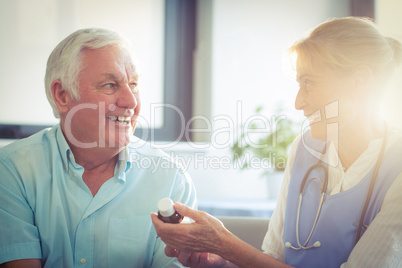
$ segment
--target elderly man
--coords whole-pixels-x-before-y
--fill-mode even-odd
[[[26,139],[15,142],[0,150],[0,263],[5,267],[171,267],[181,266],[177,261],[164,256],[165,245],[157,236],[151,222],[150,212],[157,210],[157,202],[165,196],[195,208],[196,204],[194,187],[186,173],[159,151],[132,135],[140,112],[140,102],[138,86],[138,74],[127,42],[116,33],[102,29],[84,29],[71,34],[56,47],[48,59],[45,82],[47,96],[56,117],[60,117],[60,123],[52,128],[44,130]],[[159,166],[149,167],[149,163],[159,163]]]

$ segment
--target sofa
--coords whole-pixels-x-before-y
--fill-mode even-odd
[[[252,217],[246,217],[224,216],[218,216],[217,218],[221,221],[228,230],[241,239],[251,245],[260,250],[261,250],[261,246],[266,233],[268,229],[269,220],[268,218]]]

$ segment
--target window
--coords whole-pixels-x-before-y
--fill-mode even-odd
[[[0,32],[3,37],[0,50],[2,60],[0,64],[0,69],[3,75],[0,84],[0,138],[20,138],[28,136],[43,128],[57,123],[46,98],[43,81],[47,59],[52,50],[62,39],[79,28],[94,27],[106,28],[117,31],[130,39],[139,62],[141,74],[141,94],[143,102],[141,116],[136,135],[146,139],[159,139],[175,140],[179,137],[177,125],[183,115],[186,119],[191,116],[192,51],[194,46],[195,24],[190,22],[195,20],[195,1],[175,1],[153,0],[148,1],[136,0],[117,0],[112,2],[105,0],[74,0],[70,1],[62,0],[48,1],[6,0],[0,2]],[[180,115],[169,107],[177,107],[181,111]]]
[[[349,1],[313,0],[296,1],[244,0],[221,0],[217,1],[198,1],[196,61],[194,95],[194,116],[206,117],[212,130],[207,131],[207,124],[199,120],[199,128],[203,128],[208,133],[197,133],[196,137],[200,140],[209,140],[207,148],[197,149],[181,150],[176,154],[187,157],[178,158],[187,168],[195,184],[199,201],[199,208],[218,216],[227,215],[270,216],[275,205],[277,193],[284,173],[272,172],[267,176],[263,173],[271,168],[261,162],[248,169],[240,170],[239,164],[233,163],[230,148],[239,133],[240,126],[255,115],[256,107],[264,106],[263,114],[269,118],[272,114],[300,120],[304,117],[300,112],[294,112],[294,101],[298,88],[296,82],[288,78],[282,67],[282,54],[292,42],[309,29],[331,17],[346,16],[350,14]],[[286,110],[280,114],[276,114],[276,108],[281,105]]]

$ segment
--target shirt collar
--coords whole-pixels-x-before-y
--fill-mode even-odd
[[[71,164],[75,164],[74,156],[65,138],[59,123],[56,127],[56,137],[58,145],[64,168],[67,173]],[[115,175],[120,179],[125,180],[125,174],[132,166],[132,159],[130,159],[130,155],[129,150],[127,145],[118,155],[118,160],[115,171]]]
[[[71,161],[75,162],[74,157],[70,148],[65,138],[61,128],[60,124],[57,124],[56,127],[56,138],[63,164],[64,169],[67,171],[69,170],[70,161]]]
[[[130,158],[129,150],[127,146],[119,153],[119,154],[117,163],[115,171],[115,177],[117,174],[117,178],[123,181],[126,181],[126,173],[132,166],[132,161]]]

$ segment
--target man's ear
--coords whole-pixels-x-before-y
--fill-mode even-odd
[[[71,96],[70,92],[64,89],[60,80],[54,80],[51,85],[51,89],[54,101],[59,110],[60,114],[68,112],[71,100]]]

